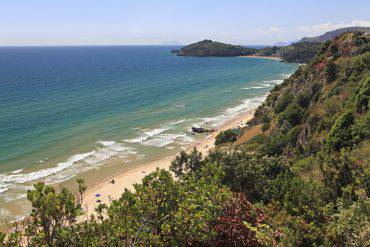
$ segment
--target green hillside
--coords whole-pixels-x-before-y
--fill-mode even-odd
[[[342,34],[342,33],[359,31],[360,32],[370,32],[370,27],[344,27],[346,28],[342,28],[327,32],[324,34],[319,36],[313,37],[306,37],[302,38],[299,42],[315,42],[322,43],[326,41],[331,40],[335,37]]]
[[[250,55],[263,56],[280,57],[285,62],[290,62],[305,63],[315,56],[319,50],[322,44],[316,43],[298,43],[283,47],[279,47],[275,46],[261,49],[249,48],[241,46],[226,44],[220,42],[216,42],[209,40],[205,40],[184,47],[179,50],[172,50],[171,52],[175,53],[179,56],[202,57],[229,57]]]
[[[249,55],[254,53],[255,49],[248,48],[241,46],[226,44],[220,42],[216,42],[209,40],[204,40],[197,43],[192,44],[184,47],[176,54],[179,56],[186,56],[203,57],[205,56],[210,57],[214,56],[223,57],[236,56]]]
[[[370,246],[370,111],[370,37],[360,33],[345,33],[331,41],[326,42],[319,50],[317,55],[305,65],[300,66],[294,74],[272,90],[266,100],[256,111],[254,117],[245,127],[221,133],[217,138],[217,147],[204,157],[195,150],[188,154],[182,151],[171,164],[171,171],[159,170],[148,175],[131,191],[126,190],[118,200],[113,200],[110,206],[102,204],[96,208],[96,215],[82,222],[76,220],[83,214],[81,204],[85,187],[80,180],[78,193],[74,194],[65,189],[58,193],[52,187],[39,183],[27,196],[33,208],[30,218],[17,226],[10,235],[0,234],[0,245],[11,246],[230,246]]]

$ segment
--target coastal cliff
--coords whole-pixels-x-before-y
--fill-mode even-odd
[[[343,34],[323,44],[313,59],[298,68],[295,73],[273,89],[263,104],[256,110],[253,118],[245,126],[220,132],[216,139],[216,147],[205,156],[195,149],[190,153],[180,152],[171,163],[170,170],[159,169],[145,176],[141,183],[133,185],[134,191],[126,190],[119,199],[111,201],[110,205],[98,204],[94,216],[87,215],[85,222],[79,219],[83,214],[82,202],[86,188],[81,180],[78,181],[78,192],[74,194],[63,188],[59,194],[53,187],[40,183],[26,194],[33,208],[30,217],[15,228],[11,235],[0,234],[0,245],[19,246],[26,242],[28,246],[118,246],[122,245],[185,246],[368,246],[370,242],[370,155],[370,38],[367,34],[355,32]],[[95,194],[96,198],[100,198],[101,194]]]

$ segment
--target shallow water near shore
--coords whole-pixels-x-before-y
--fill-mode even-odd
[[[223,123],[241,113],[258,106],[273,87],[287,77],[297,68],[297,64],[289,64],[267,59],[251,58],[197,58],[177,57],[169,52],[174,46],[109,46],[105,47],[0,47],[0,225],[15,218],[19,219],[29,210],[24,198],[27,190],[37,181],[44,181],[50,185],[74,179],[78,176],[84,177],[89,184],[122,170],[174,154],[200,138],[189,131],[192,125],[206,125],[217,128]]]

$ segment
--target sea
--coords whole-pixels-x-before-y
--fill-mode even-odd
[[[35,182],[42,181],[48,184],[67,183],[82,176],[90,184],[125,169],[131,169],[138,165],[173,155],[196,141],[199,137],[191,132],[191,126],[210,126],[216,128],[240,114],[256,107],[261,104],[270,90],[294,72],[299,65],[292,63],[285,63],[270,59],[238,57],[226,58],[217,57],[208,58],[178,57],[169,51],[180,47],[174,46],[73,46],[69,47],[0,47],[0,225],[21,219],[30,211],[25,195]]]

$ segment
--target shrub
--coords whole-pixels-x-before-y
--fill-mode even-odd
[[[333,116],[337,113],[342,111],[342,103],[340,102],[338,97],[334,97],[327,99],[324,104],[324,107],[326,112],[328,116]]]
[[[265,198],[268,180],[276,178],[275,177],[287,168],[287,165],[284,158],[266,157],[261,157],[261,155],[251,154],[247,152],[239,150],[234,150],[230,152],[222,151],[214,151],[209,154],[209,162],[219,164],[222,166],[225,175],[223,179],[223,183],[229,186],[232,191],[245,193],[249,201],[254,202],[267,199]]]
[[[218,145],[229,142],[234,142],[236,141],[238,136],[240,132],[240,130],[238,129],[227,129],[229,130],[222,131],[216,136],[215,145]]]
[[[196,171],[200,169],[204,164],[204,163],[202,159],[202,154],[195,149],[197,148],[194,148],[192,152],[188,154],[184,151],[180,152],[172,162],[171,161],[170,170],[178,177],[180,177],[187,173]]]
[[[337,70],[336,65],[332,60],[328,60],[325,70],[327,82],[329,83],[334,81],[336,78]]]
[[[291,93],[287,92],[285,92],[280,99],[277,104],[275,108],[275,112],[278,113],[283,112],[287,107],[293,100],[293,95]]]
[[[329,133],[326,141],[328,150],[331,151],[338,151],[342,148],[347,147],[351,147],[353,143],[352,140],[352,135],[351,126],[353,125],[354,121],[354,117],[352,112],[347,112],[343,114],[342,114],[336,121]]]
[[[286,139],[287,143],[291,144],[293,147],[297,143],[301,129],[301,125],[300,127],[299,125],[294,127],[287,133]]]
[[[289,123],[291,126],[295,126],[301,123],[302,119],[304,115],[304,112],[301,107],[294,103],[294,104],[289,105],[284,112],[280,114],[279,119],[279,123],[281,124],[285,121]]]
[[[266,218],[262,210],[253,207],[251,203],[246,198],[244,194],[240,193],[236,193],[224,204],[222,214],[217,221],[215,227],[217,234],[215,241],[215,246],[258,246],[262,243],[272,243],[271,239],[272,233],[269,227],[264,222]]]
[[[307,93],[303,93],[299,94],[296,98],[296,101],[299,106],[303,108],[307,108],[309,106],[310,102],[310,95]]]

